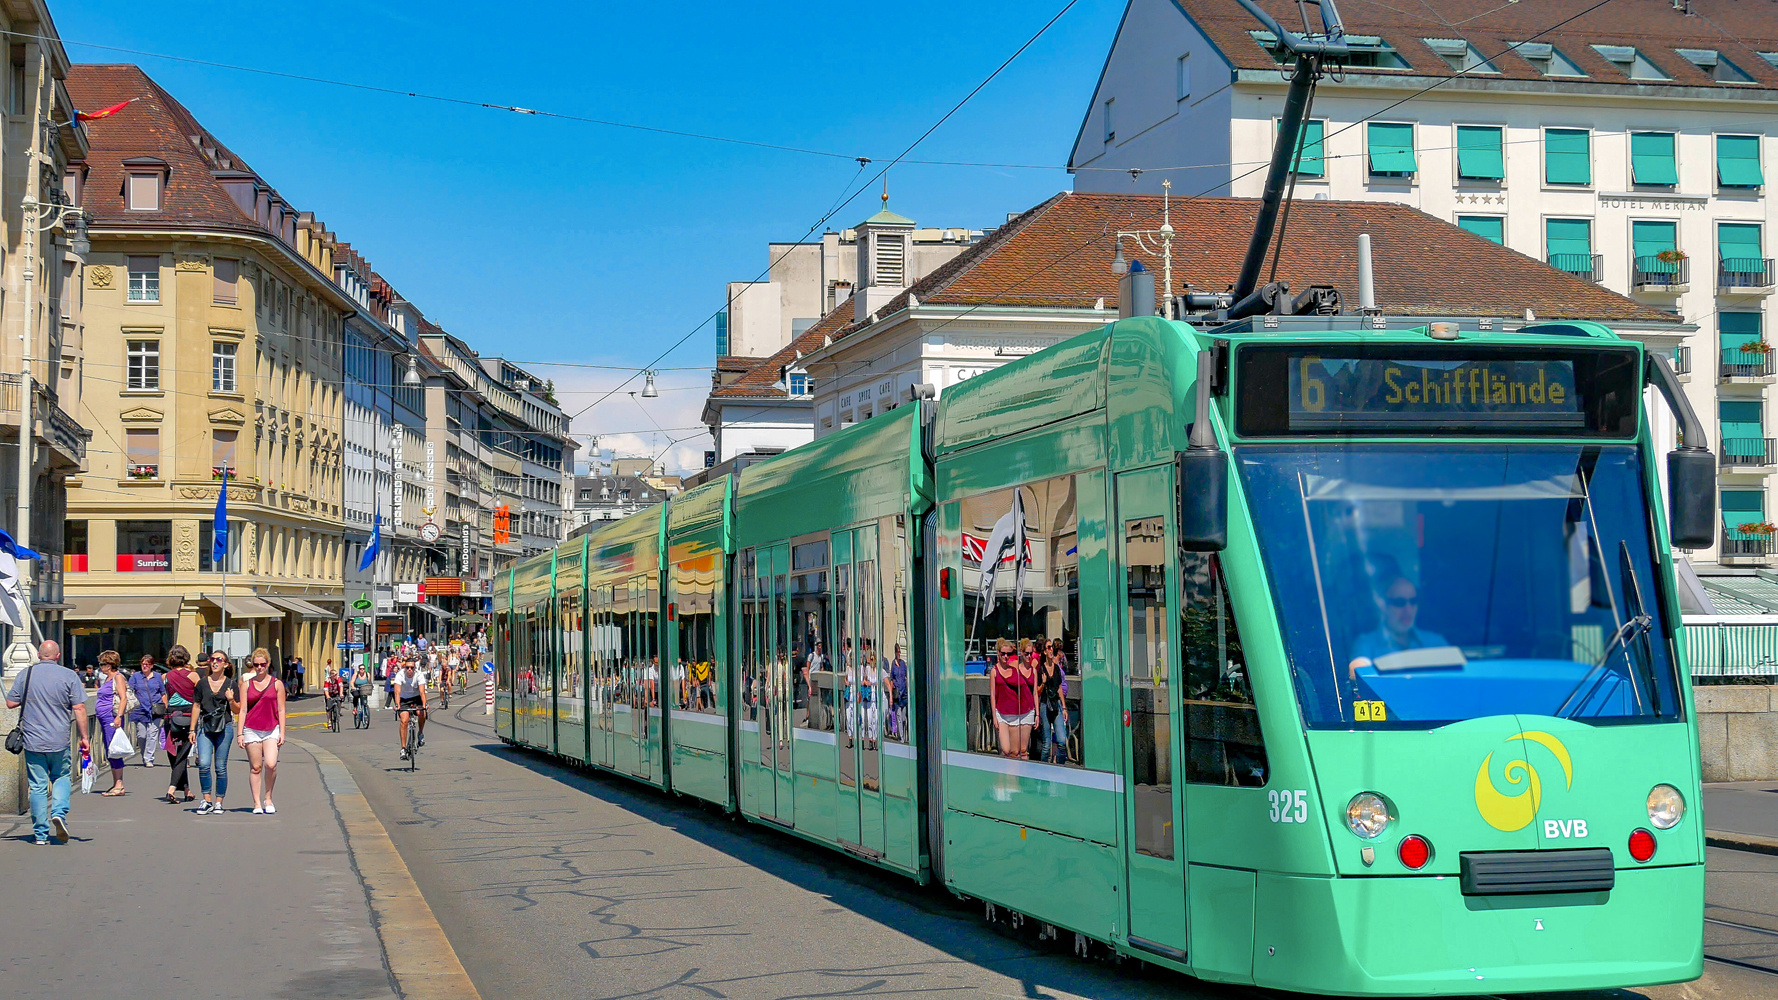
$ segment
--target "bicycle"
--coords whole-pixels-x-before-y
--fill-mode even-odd
[[[450,685],[441,685],[439,692],[440,704],[439,706],[441,710],[449,710],[450,694],[449,689]]]
[[[407,712],[407,719],[404,732],[403,745],[409,766],[409,772],[417,769],[417,752],[419,748],[419,719],[421,710],[416,708]]]
[[[328,697],[326,705],[327,722],[329,731],[336,733],[340,733],[340,722],[339,699],[335,697]]]
[[[355,729],[368,729],[370,725],[370,717],[368,707],[368,699],[362,695],[354,695],[353,725]]]

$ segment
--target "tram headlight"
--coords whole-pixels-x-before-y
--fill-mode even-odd
[[[1663,783],[1655,786],[1649,794],[1647,801],[1647,814],[1652,825],[1661,830],[1671,829],[1682,820],[1685,810],[1685,802],[1683,796],[1675,787]]]
[[[1374,839],[1383,833],[1390,820],[1387,803],[1379,794],[1366,791],[1354,796],[1349,802],[1346,812],[1348,825],[1353,834],[1363,839]]]

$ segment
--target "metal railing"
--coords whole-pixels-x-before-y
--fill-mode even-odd
[[[1692,352],[1689,346],[1681,345],[1676,347],[1671,359],[1672,366],[1675,374],[1680,375],[1690,374],[1692,367]]]
[[[1548,262],[1551,266],[1586,280],[1597,282],[1601,280],[1602,264],[1602,254],[1556,253],[1548,255]]]
[[[1773,258],[1722,258],[1719,264],[1718,287],[1724,289],[1757,289],[1774,287]]]
[[[1654,255],[1633,257],[1631,266],[1633,287],[1639,290],[1676,290],[1689,284],[1689,259],[1682,258],[1676,261],[1665,261]]]
[[[1753,557],[1770,556],[1773,552],[1773,536],[1769,534],[1744,534],[1724,532],[1720,539],[1719,552],[1722,557]]]
[[[1721,440],[1720,462],[1724,466],[1759,467],[1774,465],[1774,456],[1778,454],[1778,439],[1770,438],[1725,438]]]
[[[1758,352],[1749,352],[1735,350],[1723,352],[1720,365],[1722,378],[1754,378],[1772,376],[1778,373],[1778,361],[1772,351]]]

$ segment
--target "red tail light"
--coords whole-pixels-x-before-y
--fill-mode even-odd
[[[676,620],[676,604],[670,602],[667,606],[667,620],[670,622]]]
[[[939,595],[941,599],[949,600],[951,596],[951,569],[941,569],[939,576]]]
[[[1398,849],[1398,857],[1404,866],[1413,870],[1420,870],[1430,860],[1431,848],[1429,842],[1419,835],[1408,835],[1401,840]]]
[[[1645,862],[1651,859],[1656,852],[1657,843],[1652,833],[1646,829],[1638,828],[1631,833],[1628,842],[1628,851],[1634,860],[1641,862]]]

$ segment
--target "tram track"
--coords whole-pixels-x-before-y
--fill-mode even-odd
[[[1717,962],[1778,977],[1778,950],[1774,950],[1773,957],[1767,960],[1770,964],[1760,964],[1756,962],[1711,953],[1726,947],[1747,948],[1746,944],[1706,946],[1705,952],[1707,960]],[[1706,917],[1704,921],[1706,925],[1713,925],[1743,933],[1747,933],[1778,942],[1778,930],[1718,918]]]

